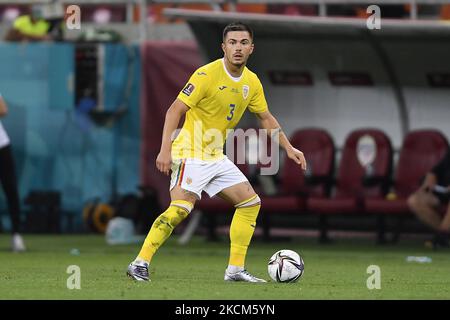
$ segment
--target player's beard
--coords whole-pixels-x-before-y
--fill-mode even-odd
[[[229,63],[235,67],[240,68],[241,68],[246,65],[247,59],[244,59],[240,60],[242,61],[236,62],[231,59],[227,58]]]
[[[240,68],[246,65],[246,61],[244,61],[242,62],[236,63],[234,64],[235,66]]]

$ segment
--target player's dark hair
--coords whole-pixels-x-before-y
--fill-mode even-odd
[[[251,39],[253,40],[253,31],[247,24],[240,22],[232,22],[225,27],[223,31],[223,40],[225,43],[225,39],[228,32],[233,31],[247,31],[249,34]]]

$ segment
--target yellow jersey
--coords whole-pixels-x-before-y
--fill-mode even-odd
[[[47,21],[40,19],[38,19],[34,24],[31,20],[31,18],[29,15],[25,15],[17,18],[14,22],[13,27],[17,30],[24,34],[31,36],[44,36],[48,33],[50,26],[50,25]]]
[[[246,67],[239,78],[232,77],[226,69],[223,58],[201,67],[195,71],[179,94],[177,98],[187,105],[190,109],[186,112],[184,125],[172,145],[172,159],[192,158],[202,160],[216,160],[224,157],[223,148],[227,134],[236,126],[247,108],[254,113],[266,112],[268,108],[262,85],[256,74],[252,72]]]

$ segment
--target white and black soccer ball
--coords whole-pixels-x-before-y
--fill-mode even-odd
[[[291,250],[284,249],[276,252],[270,259],[268,265],[268,273],[272,280],[282,283],[290,283],[298,281],[302,276],[304,272],[304,262],[301,256],[297,253]]]

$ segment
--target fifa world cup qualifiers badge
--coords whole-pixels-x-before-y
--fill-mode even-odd
[[[193,84],[189,83],[188,83],[184,89],[181,91],[188,96],[190,96],[193,91],[194,91],[195,87]]]

